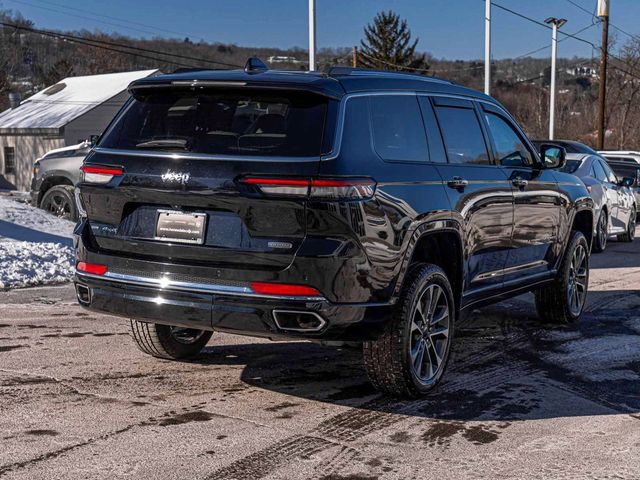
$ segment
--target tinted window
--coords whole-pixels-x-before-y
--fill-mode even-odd
[[[614,183],[618,183],[618,181],[617,177],[613,171],[606,162],[601,162],[607,176],[609,182]]]
[[[594,177],[600,181],[604,182],[608,182],[607,176],[599,161],[594,161],[592,167]]]
[[[478,119],[474,110],[467,108],[463,108],[444,106],[435,106],[436,113],[440,124],[447,154],[450,163],[490,164],[489,158],[485,142]]]
[[[559,170],[566,173],[570,173],[572,174],[577,171],[580,166],[582,162],[583,161],[577,160],[567,160],[564,167],[563,167]]]
[[[520,137],[516,132],[506,121],[496,114],[485,112],[485,117],[496,148],[496,155],[501,165],[508,166],[528,166],[532,164],[532,159],[530,153],[525,146]]]
[[[400,95],[396,96],[369,96],[372,134],[374,147],[378,155],[383,159],[387,160],[428,162],[428,150],[423,122],[417,99],[414,95]]]
[[[257,91],[243,92],[198,93],[181,91],[171,91],[138,96],[100,142],[100,146],[110,148],[167,150],[214,154],[280,156],[315,156],[321,153],[322,135],[327,106],[325,99],[319,96],[306,94],[262,92]]]

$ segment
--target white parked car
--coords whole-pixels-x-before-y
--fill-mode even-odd
[[[625,162],[636,163],[640,164],[640,151],[625,151],[603,150],[597,152],[608,160],[619,162]]]

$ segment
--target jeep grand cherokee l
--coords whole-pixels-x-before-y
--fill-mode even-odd
[[[541,320],[562,324],[579,319],[586,299],[594,206],[581,180],[557,170],[565,158],[562,147],[542,146],[543,160],[508,112],[492,98],[442,80],[413,75],[335,68],[328,73],[271,71],[248,67],[245,71],[190,71],[135,81],[130,87],[131,97],[85,161],[79,189],[83,216],[76,229],[77,260],[75,283],[79,302],[89,309],[129,317],[133,336],[142,351],[161,358],[180,359],[196,355],[216,331],[267,337],[362,343],[366,368],[375,387],[391,395],[414,397],[426,393],[440,381],[449,358],[456,320],[464,309],[533,290]]]

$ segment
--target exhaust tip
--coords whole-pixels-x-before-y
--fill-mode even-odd
[[[80,284],[76,284],[76,293],[78,301],[81,305],[89,305],[91,302],[91,292],[90,288],[84,285]]]
[[[283,331],[306,332],[317,332],[323,329],[327,323],[318,313],[301,311],[287,310],[274,310],[273,313],[274,320],[278,328]]]

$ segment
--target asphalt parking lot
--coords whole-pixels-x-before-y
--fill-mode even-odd
[[[588,307],[579,325],[553,329],[539,325],[529,295],[470,313],[459,325],[453,360],[440,391],[423,400],[411,402],[386,399],[376,394],[367,382],[358,351],[297,342],[273,342],[216,333],[205,351],[194,362],[181,363],[158,360],[141,354],[128,337],[128,320],[89,313],[76,306],[70,285],[0,292],[0,477],[34,479],[72,478],[201,479],[321,479],[600,478],[640,478],[640,242],[629,244],[611,242],[606,253],[593,256]]]

